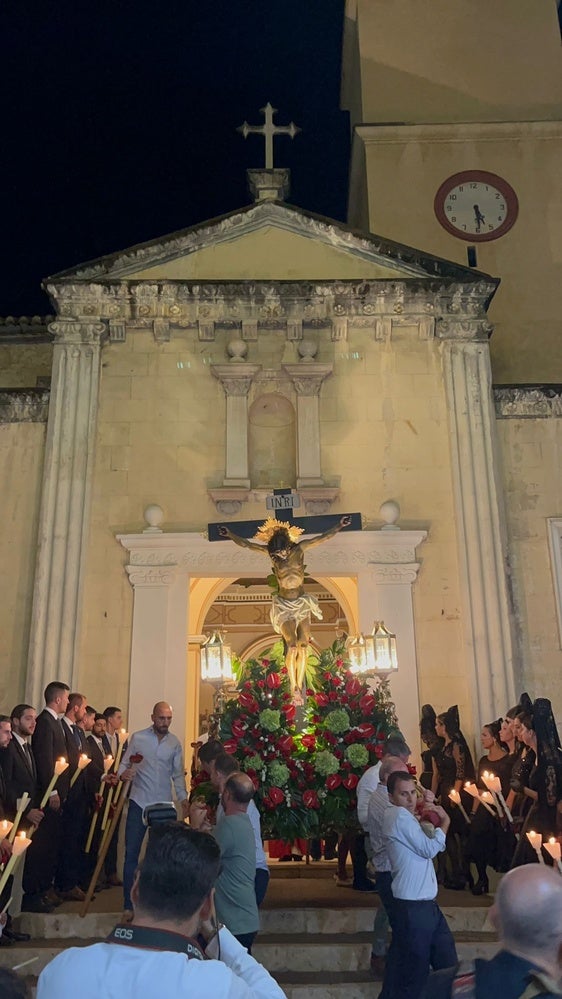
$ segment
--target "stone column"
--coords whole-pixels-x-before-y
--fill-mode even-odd
[[[161,700],[169,701],[173,709],[173,729],[182,740],[186,725],[187,689],[187,651],[189,588],[189,574],[178,569],[176,561],[168,561],[171,553],[157,552],[133,553],[131,563],[126,568],[134,593],[134,598],[128,714],[127,720],[130,731],[146,727],[154,704]]]
[[[229,365],[213,365],[211,369],[214,376],[222,383],[226,396],[226,474],[222,485],[250,488],[248,450],[248,395],[253,379],[262,366],[242,362],[235,362]]]
[[[504,712],[514,701],[514,649],[511,628],[512,611],[509,592],[505,523],[501,499],[501,483],[497,453],[495,416],[491,388],[491,374],[488,343],[460,339],[467,324],[450,324],[445,335],[460,338],[443,344],[444,373],[448,407],[461,586],[464,593],[464,610],[463,617],[469,681],[473,698],[474,727]]]
[[[297,395],[297,488],[323,485],[321,466],[320,429],[319,418],[319,395],[323,381],[332,374],[333,365],[314,362],[301,362],[301,364],[286,364],[282,367],[291,379]]]
[[[60,318],[48,328],[56,335],[43,478],[26,690],[26,700],[40,708],[42,702],[42,691],[48,681],[58,678],[75,688],[77,676],[76,654],[79,636],[81,593],[89,518],[91,483],[93,471],[101,353],[106,327],[102,322],[69,320]]]

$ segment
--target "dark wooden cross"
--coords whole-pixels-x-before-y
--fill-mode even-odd
[[[298,494],[294,493],[292,489],[274,489],[272,496],[268,497],[268,515],[280,520],[302,528],[306,535],[324,533],[339,522],[343,514],[335,514],[298,517],[294,517],[293,510],[297,505]],[[228,540],[220,536],[219,527],[227,527],[240,537],[250,539],[254,537],[263,520],[258,521],[241,521],[229,523],[223,522],[208,524],[208,541],[221,541]],[[351,523],[341,530],[362,531],[361,513],[348,514],[351,518]]]

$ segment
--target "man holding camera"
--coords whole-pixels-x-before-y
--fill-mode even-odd
[[[58,955],[42,972],[38,980],[37,999],[46,999],[73,994],[79,981],[81,999],[99,999],[111,981],[112,993],[124,999],[132,999],[142,993],[172,995],[212,995],[214,999],[283,999],[284,994],[265,969],[252,958],[225,927],[217,925],[214,913],[214,885],[220,870],[220,849],[213,837],[178,822],[157,824],[150,831],[144,862],[135,876],[132,892],[134,919],[132,923],[117,925],[105,942],[82,948],[71,948]]]

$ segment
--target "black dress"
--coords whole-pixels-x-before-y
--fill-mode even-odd
[[[472,817],[467,839],[466,852],[467,861],[475,863],[480,881],[486,881],[488,865],[497,869],[503,864],[503,830],[497,817],[489,812],[484,806],[480,805]],[[477,785],[480,790],[487,790],[486,786],[482,778],[482,773],[486,770],[494,774],[500,778],[502,793],[505,799],[509,791],[511,772],[513,764],[513,757],[508,754],[499,759],[492,762],[487,756],[483,756],[478,763],[478,772]]]

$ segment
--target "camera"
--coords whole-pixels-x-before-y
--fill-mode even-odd
[[[166,822],[177,821],[177,813],[173,802],[159,802],[145,806],[142,816],[143,824],[148,827]]]

